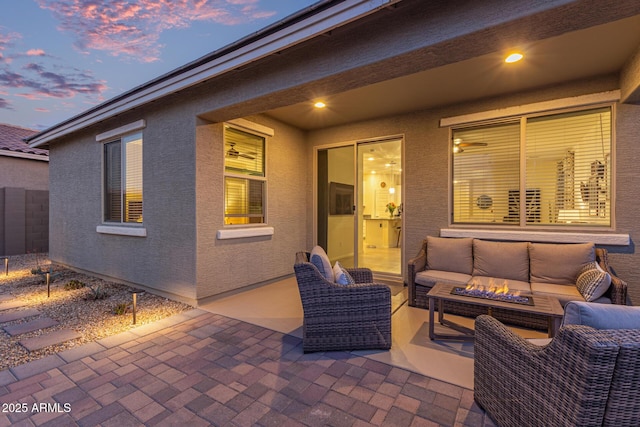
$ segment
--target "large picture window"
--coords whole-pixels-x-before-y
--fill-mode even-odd
[[[115,223],[142,223],[143,217],[143,191],[142,168],[143,142],[142,133],[135,133],[104,143],[104,221]]]
[[[224,209],[225,225],[260,224],[265,222],[265,192],[266,185],[265,162],[265,137],[241,130],[231,126],[225,126],[224,140],[225,144]]]
[[[452,129],[453,164],[452,169],[452,223],[457,224],[494,224],[524,226],[611,226],[612,129],[611,106],[586,110],[516,118],[511,121]]]

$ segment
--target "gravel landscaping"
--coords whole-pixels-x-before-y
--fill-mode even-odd
[[[0,324],[0,370],[15,366],[90,342],[98,340],[194,308],[189,305],[174,301],[146,292],[139,292],[137,296],[136,325],[133,324],[132,305],[132,296],[133,288],[104,280],[54,265],[50,284],[50,294],[48,298],[45,275],[33,273],[38,270],[46,272],[50,270],[51,264],[46,254],[30,254],[9,257],[9,275],[5,276],[4,263],[0,258],[0,316],[4,313],[16,313],[23,310],[37,310],[40,314],[24,319],[20,319]],[[61,329],[70,329],[80,334],[81,338],[29,352],[18,341],[34,337]],[[52,327],[14,336],[10,336],[3,328],[9,326],[46,318],[52,319],[59,323]],[[26,305],[8,310],[3,310],[3,305],[14,303],[21,300]]]

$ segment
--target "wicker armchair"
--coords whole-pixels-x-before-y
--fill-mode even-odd
[[[373,349],[389,349],[391,345],[391,291],[387,285],[373,283],[373,276],[370,270],[362,268],[348,270],[355,281],[356,285],[337,285],[326,280],[312,263],[308,262],[309,253],[301,252],[296,255],[294,268],[302,303],[304,315],[303,328],[303,352]]]
[[[640,419],[640,395],[637,391],[637,386],[640,382],[640,329],[598,330],[588,326],[578,325],[563,326],[556,337],[546,346],[535,345],[514,334],[496,319],[482,314],[475,321],[475,355],[474,386],[475,400],[499,426],[637,426]]]

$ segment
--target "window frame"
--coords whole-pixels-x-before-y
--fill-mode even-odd
[[[614,231],[616,226],[615,222],[616,202],[616,108],[617,104],[613,99],[597,103],[533,111],[522,111],[515,114],[502,117],[494,116],[485,120],[467,121],[447,124],[448,130],[448,159],[449,174],[448,195],[449,201],[448,226],[453,229],[475,228],[480,229],[486,228],[519,231],[519,232],[539,230],[570,231],[574,232],[589,231]],[[527,152],[526,129],[527,120],[537,118],[606,108],[610,109],[610,120],[611,132],[609,152],[610,159],[609,184],[609,225],[587,224],[581,225],[565,223],[558,223],[554,224],[544,223],[539,224],[527,222],[526,204],[520,204],[520,212],[518,224],[476,222],[454,222],[454,158],[453,145],[454,132],[458,130],[484,126],[498,125],[513,122],[518,122],[520,127],[520,157],[518,169],[520,182],[519,191],[521,192],[527,188]],[[453,119],[442,119],[441,123],[448,121]]]
[[[222,216],[223,226],[225,229],[262,227],[268,225],[268,169],[267,165],[268,151],[268,138],[274,135],[273,130],[264,126],[242,119],[238,119],[229,122],[225,122],[223,128],[223,145],[222,168],[223,172],[222,183]],[[241,224],[227,224],[228,217],[226,213],[226,184],[227,178],[246,180],[248,183],[253,182],[260,182],[262,186],[262,221],[253,223],[250,222]],[[226,135],[227,129],[232,129],[258,137],[263,139],[263,176],[254,175],[237,172],[227,172],[226,165],[226,160],[227,142]],[[234,215],[234,217],[241,218],[247,218],[256,217],[249,213],[246,215]]]
[[[96,228],[97,232],[103,234],[111,234],[132,236],[139,237],[146,237],[146,230],[144,226],[144,134],[143,130],[146,126],[145,120],[138,120],[138,121],[101,133],[96,136],[96,142],[100,143],[101,147],[101,218],[100,223]],[[121,189],[125,189],[124,194],[126,194],[126,150],[124,149],[127,143],[125,140],[133,135],[137,135],[142,142],[140,166],[140,177],[142,184],[142,208],[141,221],[132,221],[128,222],[124,221],[124,211],[121,215],[120,221],[107,220],[106,214],[107,180],[106,148],[108,144],[117,142],[121,144],[120,153],[122,179],[120,185]]]

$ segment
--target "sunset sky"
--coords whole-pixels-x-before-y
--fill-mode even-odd
[[[0,122],[40,130],[56,124],[117,95],[233,42],[316,2],[318,0],[0,0]]]

